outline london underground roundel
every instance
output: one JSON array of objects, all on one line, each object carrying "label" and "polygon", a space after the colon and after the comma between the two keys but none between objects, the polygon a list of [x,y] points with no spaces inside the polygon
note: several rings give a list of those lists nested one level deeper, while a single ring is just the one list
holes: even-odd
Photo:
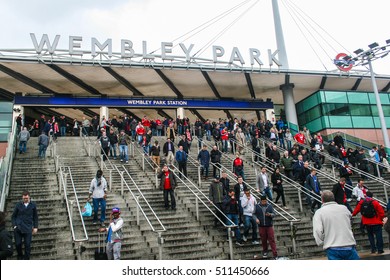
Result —
[{"label": "london underground roundel", "polygon": [[[347,54],[343,53],[338,53],[334,61],[334,63],[337,67],[340,70],[346,72],[351,70],[354,64],[354,61],[350,59],[350,58]],[[349,57],[348,58],[348,59],[345,58]]]}]

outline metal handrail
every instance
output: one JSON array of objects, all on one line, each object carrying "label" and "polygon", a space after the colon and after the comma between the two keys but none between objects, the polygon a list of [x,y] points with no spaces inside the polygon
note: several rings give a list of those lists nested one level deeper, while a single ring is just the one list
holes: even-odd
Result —
[{"label": "metal handrail", "polygon": [[[300,219],[295,217],[275,203],[267,198],[267,199],[274,207],[275,212],[279,215],[286,221],[290,224],[293,254],[297,253],[296,252],[296,244],[295,235],[296,229],[294,223],[299,222],[302,220]],[[236,180],[236,176],[227,168],[224,165],[220,164],[221,166],[226,172],[232,180]],[[259,199],[258,195],[256,194],[257,190],[257,188],[255,188],[248,183],[243,180],[247,186],[251,188],[255,192],[252,192],[255,198]],[[306,190],[299,185],[298,191],[306,193]],[[302,213],[303,210],[300,193],[299,195],[300,207]],[[223,153],[222,154],[223,157],[227,158],[227,160],[231,161],[230,157]],[[204,141],[202,141],[202,143],[210,148],[211,145],[210,145]],[[192,137],[196,137],[192,139],[197,139],[198,142],[200,140],[195,136]],[[288,178],[282,174],[280,174],[286,178]],[[293,219],[289,219],[290,216]],[[256,164],[260,166],[257,162]],[[198,147],[199,149],[199,144]]]},{"label": "metal handrail", "polygon": [[[328,173],[316,168],[308,162],[311,169],[315,169],[318,174],[323,176],[330,180],[331,181],[337,183],[338,181],[336,178],[335,172],[334,170],[334,166],[332,166],[333,170],[333,177],[329,175],[328,174]],[[378,178],[370,174],[353,167],[349,167],[351,170],[361,175],[364,175],[371,179],[378,181]],[[343,160],[337,159],[333,157],[328,154],[321,152],[317,152],[322,155],[323,155],[329,159],[329,160],[338,164],[341,165],[343,164]],[[386,181],[384,184],[384,191],[386,199],[387,200],[388,199],[387,194],[386,186],[389,185]],[[267,143],[268,144],[273,142],[262,138],[260,139],[259,137],[259,141],[263,141],[263,143]],[[348,184],[344,184],[346,188],[352,191],[354,187]],[[277,145],[276,145],[278,151],[281,152],[287,151],[286,150]],[[382,206],[386,206],[386,202],[384,202],[376,198],[375,198]],[[303,144],[297,143],[300,146],[306,149],[310,147],[308,146]],[[379,182],[382,183],[384,182]]]},{"label": "metal handrail", "polygon": [[[89,240],[88,235],[82,214],[82,212],[74,183],[72,174],[71,170],[69,166],[62,166],[59,168],[60,186],[61,184],[63,190],[67,208],[73,241],[76,242],[88,241]],[[82,225],[85,238],[77,239],[75,235],[73,220],[73,205],[74,201],[69,201],[68,197],[67,188],[68,183],[67,185],[68,174],[74,194],[76,204]]]},{"label": "metal handrail", "polygon": [[0,206],[0,211],[4,211],[5,205],[5,201],[8,196],[10,184],[13,165],[17,142],[16,139],[17,138],[17,134],[15,133],[16,127],[17,126],[13,125],[13,130],[9,133],[7,143],[8,141],[8,145],[6,151],[5,157],[2,158],[0,169],[0,174],[1,176],[4,184],[0,185],[1,189]]},{"label": "metal handrail", "polygon": [[[146,221],[153,232],[157,233],[158,237],[157,236],[157,241],[159,248],[159,259],[162,260],[163,258],[162,245],[164,242],[162,235],[162,233],[167,231],[165,227],[146,199],[143,195],[142,196],[155,217],[162,228],[161,230],[155,229],[147,215],[144,211],[142,206],[140,205],[138,197],[134,195],[124,177],[123,174],[116,165],[115,165],[110,161],[108,156],[100,145],[95,141],[96,146],[92,146],[98,149],[97,147],[98,144],[99,149],[103,154],[100,157],[101,161],[100,162],[101,168],[103,171],[105,167],[105,169],[110,171],[110,187],[112,183],[112,171],[116,170],[121,178],[121,194],[123,195],[124,191],[123,190],[123,186],[126,185],[126,186],[137,205],[137,225],[139,225],[139,214],[138,209],[141,211]],[[138,186],[130,175],[124,167],[124,169],[139,192],[142,194],[140,190]],[[103,156],[106,156],[107,160],[105,161],[103,160]],[[107,166],[106,161],[108,162],[109,166]],[[89,138],[89,142],[91,145],[91,141]],[[80,136],[84,139],[85,137]]]},{"label": "metal handrail", "polygon": [[[179,170],[175,165],[171,166],[171,167],[175,176],[179,179],[186,188],[191,191],[196,198],[195,203],[196,201],[196,217],[199,221],[199,206],[198,201],[200,201],[218,221],[226,228],[227,228],[229,241],[230,259],[233,259],[233,255],[232,234],[231,232],[232,228],[235,228],[239,225],[236,225],[211,201],[209,199],[192,181],[181,172]],[[232,224],[228,225],[218,217],[218,215],[206,204],[208,203],[220,212],[225,217],[226,221],[228,221]],[[207,203],[202,200],[199,196],[193,189],[197,190],[199,194],[206,198]],[[143,158],[145,158],[143,151],[139,151],[138,147],[135,149],[142,154]],[[179,174],[189,183],[187,183],[177,174]],[[149,164],[153,169],[153,164]],[[147,162],[151,161],[148,157]]]}]

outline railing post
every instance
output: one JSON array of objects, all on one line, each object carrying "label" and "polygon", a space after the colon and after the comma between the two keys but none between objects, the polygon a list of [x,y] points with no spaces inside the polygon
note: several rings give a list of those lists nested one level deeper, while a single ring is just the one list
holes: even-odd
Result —
[{"label": "railing post", "polygon": [[142,170],[145,171],[145,154],[143,151],[142,156]]},{"label": "railing post", "polygon": [[232,230],[231,227],[228,227],[228,234],[229,246],[230,260],[233,260],[234,259],[233,250],[232,234]]},{"label": "railing post", "polygon": [[112,188],[112,171],[110,168],[109,173],[109,189],[111,192]]},{"label": "railing post", "polygon": [[55,169],[57,173],[59,169],[59,157],[61,156],[57,155],[56,154],[55,165]]},{"label": "railing post", "polygon": [[121,177],[121,196],[125,195],[124,194],[124,171],[122,171],[121,173],[120,171]]},{"label": "railing post", "polygon": [[199,205],[198,198],[196,198],[196,203],[195,201],[196,206],[195,204],[196,208],[196,218],[199,222]]},{"label": "railing post", "polygon": [[380,169],[379,168],[379,164],[378,163],[374,163],[376,164],[376,168],[378,176],[379,179],[381,176]]},{"label": "railing post", "polygon": [[100,158],[101,158],[100,163],[100,168],[103,172],[104,163],[103,159],[104,155],[101,155]]},{"label": "railing post", "polygon": [[293,253],[295,256],[296,252],[296,239],[294,226],[293,222],[290,222],[291,233],[292,241]]},{"label": "railing post", "polygon": [[140,223],[140,211],[139,206],[140,208],[139,203],[139,196],[136,196],[136,201],[137,205],[136,212],[136,220],[138,227]]},{"label": "railing post", "polygon": [[302,192],[301,189],[302,187],[298,189],[298,195],[300,210],[300,212],[303,212],[302,198],[301,196]]},{"label": "railing post", "polygon": [[88,143],[88,156],[91,157],[91,145],[92,144]]},{"label": "railing post", "polygon": [[335,180],[336,178],[335,171],[335,167],[333,161],[332,164],[332,173]]},{"label": "railing post", "polygon": [[132,149],[132,158],[136,157],[135,156],[135,142],[133,142],[131,143]]},{"label": "railing post", "polygon": [[162,248],[163,243],[164,245],[164,240],[162,236],[161,232],[158,232],[158,239],[157,241],[159,249],[159,260],[162,260],[163,259]]},{"label": "railing post", "polygon": [[67,181],[68,173],[65,172],[64,175],[64,184],[63,189],[64,187],[64,193],[66,191],[67,187]]},{"label": "railing post", "polygon": [[158,178],[158,175],[156,171],[155,173],[156,187],[157,190],[159,186]]},{"label": "railing post", "polygon": [[61,167],[58,174],[59,174],[59,185],[58,183],[59,188],[59,192],[60,196],[62,193],[63,173]]},{"label": "railing post", "polygon": [[198,186],[201,186],[201,166],[199,165],[197,169],[198,169]]}]

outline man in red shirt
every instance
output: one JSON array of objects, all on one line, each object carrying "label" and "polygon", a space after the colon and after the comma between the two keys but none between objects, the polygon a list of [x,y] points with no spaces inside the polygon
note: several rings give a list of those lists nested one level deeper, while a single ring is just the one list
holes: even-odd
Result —
[{"label": "man in red shirt", "polygon": [[305,136],[302,131],[298,131],[300,132],[298,133],[294,136],[295,141],[299,143],[300,144],[305,144],[306,140]]},{"label": "man in red shirt", "polygon": [[[370,243],[371,249],[371,253],[375,253],[382,254],[384,253],[382,230],[383,222],[382,222],[385,216],[384,210],[382,206],[380,205],[378,201],[373,199],[373,194],[371,191],[367,191],[366,195],[367,195],[365,199],[361,199],[353,211],[352,216],[356,216],[361,210],[363,204],[366,200],[371,203],[375,210],[375,216],[369,217],[362,215],[362,222],[366,227],[367,231],[367,235]],[[376,237],[376,243],[375,241]],[[374,237],[375,234],[375,238]]]},{"label": "man in red shirt", "polygon": [[233,172],[237,177],[241,176],[243,179],[244,181],[244,167],[243,161],[240,157],[240,154],[238,153],[236,154],[236,158],[233,162]]},{"label": "man in red shirt", "polygon": [[143,135],[147,134],[146,133],[145,127],[143,126],[141,122],[139,122],[136,128],[137,139],[138,141],[136,142],[141,143],[142,139],[143,139]]},{"label": "man in red shirt", "polygon": [[177,185],[176,179],[175,176],[172,171],[171,172],[166,164],[165,164],[162,170],[158,176],[160,180],[160,189],[163,190],[164,200],[164,204],[166,211],[167,209],[168,211],[169,207],[168,195],[170,195],[171,208],[172,210],[176,210],[176,203],[174,194],[174,190]]}]

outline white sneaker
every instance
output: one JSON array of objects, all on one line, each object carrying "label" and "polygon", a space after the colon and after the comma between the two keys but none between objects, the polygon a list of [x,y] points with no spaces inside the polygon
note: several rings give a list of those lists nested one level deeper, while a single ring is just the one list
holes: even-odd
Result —
[{"label": "white sneaker", "polygon": [[245,243],[247,241],[247,237],[245,236],[242,237],[242,238]]},{"label": "white sneaker", "polygon": [[259,241],[256,241],[256,240],[251,243],[254,245],[258,245],[259,243]]}]

